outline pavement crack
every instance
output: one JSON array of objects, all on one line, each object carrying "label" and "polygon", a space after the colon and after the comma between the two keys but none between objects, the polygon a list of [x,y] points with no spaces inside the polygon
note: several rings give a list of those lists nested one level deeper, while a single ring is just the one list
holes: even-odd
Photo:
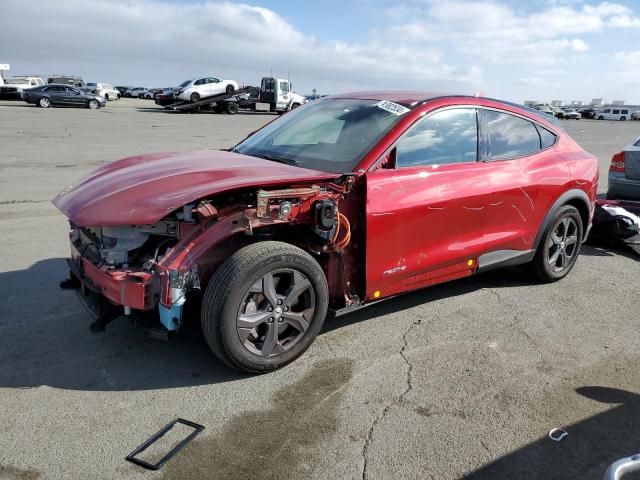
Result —
[{"label": "pavement crack", "polygon": [[372,423],[370,427],[362,449],[363,464],[362,475],[362,480],[367,480],[368,476],[368,452],[373,439],[373,434],[376,427],[379,423],[390,411],[393,407],[401,403],[409,392],[413,389],[412,382],[412,374],[413,366],[406,355],[406,351],[408,344],[408,336],[415,325],[421,324],[421,319],[411,322],[402,336],[402,345],[399,354],[406,364],[405,389],[390,403],[386,405]]}]

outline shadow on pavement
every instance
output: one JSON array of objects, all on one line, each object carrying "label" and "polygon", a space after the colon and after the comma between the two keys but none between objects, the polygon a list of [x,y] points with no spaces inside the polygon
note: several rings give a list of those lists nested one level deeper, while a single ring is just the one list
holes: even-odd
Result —
[{"label": "shadow on pavement", "polygon": [[45,385],[56,388],[79,390],[139,390],[173,388],[230,381],[244,377],[220,363],[209,349],[201,333],[198,319],[188,323],[182,331],[168,342],[150,338],[142,328],[137,328],[125,318],[114,320],[103,333],[92,333],[88,327],[93,320],[81,304],[75,292],[59,290],[58,283],[67,276],[66,262],[61,257],[38,262],[24,270],[0,273],[0,285],[4,299],[0,307],[0,387],[28,388]]},{"label": "shadow on pavement", "polygon": [[[608,465],[620,458],[640,453],[640,395],[627,391],[598,386],[585,386],[576,389],[577,393],[598,402],[610,404],[612,408],[573,425],[561,427],[570,434],[558,443],[546,436],[493,462],[486,466],[464,477],[467,480],[491,479],[496,480],[556,479],[579,480],[591,479],[598,480],[602,479]],[[624,480],[631,480],[640,478],[639,474],[624,475]]]}]

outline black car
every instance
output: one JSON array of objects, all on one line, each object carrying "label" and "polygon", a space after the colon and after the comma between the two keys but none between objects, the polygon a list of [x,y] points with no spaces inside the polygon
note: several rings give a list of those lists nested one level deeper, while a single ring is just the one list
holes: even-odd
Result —
[{"label": "black car", "polygon": [[130,90],[134,87],[126,86],[115,86],[114,88],[118,91],[119,91],[122,96],[124,96],[124,95],[127,90]]},{"label": "black car", "polygon": [[593,108],[587,108],[577,111],[581,114],[582,118],[593,119],[594,119],[596,114],[596,110]]},{"label": "black car", "polygon": [[45,108],[53,106],[74,106],[95,109],[106,106],[106,99],[100,95],[84,92],[76,88],[61,84],[50,84],[24,90],[23,89],[22,98],[25,102]]}]

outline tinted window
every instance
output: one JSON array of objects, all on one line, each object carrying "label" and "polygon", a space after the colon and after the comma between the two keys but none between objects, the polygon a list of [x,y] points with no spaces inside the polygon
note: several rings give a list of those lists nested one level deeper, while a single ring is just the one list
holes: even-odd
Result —
[{"label": "tinted window", "polygon": [[546,129],[542,127],[538,127],[538,130],[540,134],[541,142],[541,146],[543,149],[551,146],[555,143],[556,139],[556,135]]},{"label": "tinted window", "polygon": [[289,86],[287,82],[280,82],[280,88],[284,93],[288,93],[289,91]]},{"label": "tinted window", "polygon": [[399,167],[418,165],[429,165],[471,162],[477,161],[477,121],[475,109],[451,109],[436,113],[422,120],[404,135],[397,145],[396,163]]},{"label": "tinted window", "polygon": [[206,79],[202,78],[204,79],[199,79],[194,82],[194,85],[202,85],[206,83]]},{"label": "tinted window", "polygon": [[512,158],[532,153],[540,149],[540,137],[534,124],[527,120],[509,114],[488,110],[484,111],[486,124],[488,141],[489,141],[488,158],[493,159],[505,159]]},{"label": "tinted window", "polygon": [[207,79],[207,83],[219,83],[219,79],[211,77],[208,77]]},{"label": "tinted window", "polygon": [[628,112],[628,110],[621,110],[622,115],[623,114],[627,114]]}]

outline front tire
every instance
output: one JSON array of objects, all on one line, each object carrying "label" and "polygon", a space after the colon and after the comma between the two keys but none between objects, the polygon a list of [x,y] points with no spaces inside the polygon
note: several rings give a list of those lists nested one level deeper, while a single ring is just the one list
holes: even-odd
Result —
[{"label": "front tire", "polygon": [[626,117],[624,116],[623,116],[619,119],[622,121],[626,121]]},{"label": "front tire", "polygon": [[275,370],[291,362],[303,354],[319,333],[326,317],[328,305],[328,290],[326,278],[319,264],[304,250],[289,244],[273,241],[265,241],[246,246],[236,252],[219,267],[207,287],[203,300],[201,322],[205,339],[218,358],[233,368],[247,372],[261,373]]},{"label": "front tire", "polygon": [[98,101],[96,100],[90,100],[88,103],[88,108],[91,109],[99,109],[100,107],[100,105]]},{"label": "front tire", "polygon": [[582,219],[577,209],[570,205],[565,205],[559,208],[543,235],[531,265],[533,274],[543,282],[548,283],[557,281],[563,278],[571,271],[578,257],[582,242],[583,232]]},{"label": "front tire", "polygon": [[190,98],[190,102],[193,103],[198,102],[200,99],[200,95],[196,92],[195,92],[191,94]]},{"label": "front tire", "polygon": [[602,116],[598,116],[597,119],[600,120],[604,120],[604,117]]},{"label": "front tire", "polygon": [[51,106],[51,102],[49,98],[47,97],[41,97],[38,101],[38,105],[42,108],[48,108]]}]

